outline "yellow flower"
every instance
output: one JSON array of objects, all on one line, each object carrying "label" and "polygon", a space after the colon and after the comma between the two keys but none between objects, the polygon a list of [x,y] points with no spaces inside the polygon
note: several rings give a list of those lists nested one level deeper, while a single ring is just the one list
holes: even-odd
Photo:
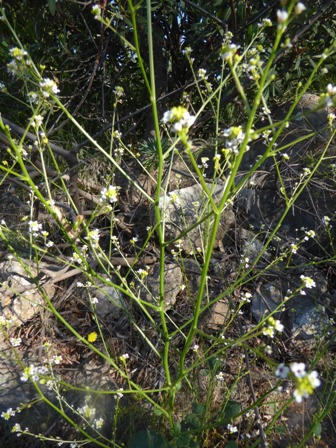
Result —
[{"label": "yellow flower", "polygon": [[96,332],[91,332],[88,336],[87,338],[88,342],[93,343],[96,341],[98,336]]}]

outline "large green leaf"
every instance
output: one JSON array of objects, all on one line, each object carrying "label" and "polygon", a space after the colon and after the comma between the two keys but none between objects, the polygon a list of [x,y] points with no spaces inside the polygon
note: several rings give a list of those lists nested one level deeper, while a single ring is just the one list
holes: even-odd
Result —
[{"label": "large green leaf", "polygon": [[133,437],[128,446],[130,448],[166,448],[167,444],[165,439],[162,435],[155,432],[149,429],[143,430],[137,432]]},{"label": "large green leaf", "polygon": [[56,0],[48,0],[49,13],[50,12],[54,17],[56,10]]}]

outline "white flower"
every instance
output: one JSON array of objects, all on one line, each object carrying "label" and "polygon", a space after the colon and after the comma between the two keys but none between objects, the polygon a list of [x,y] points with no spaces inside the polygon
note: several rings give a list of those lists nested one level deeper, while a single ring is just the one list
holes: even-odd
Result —
[{"label": "white flower", "polygon": [[8,420],[13,416],[15,416],[15,410],[14,412],[12,408],[8,408],[10,409],[6,409],[8,410],[1,413],[1,418],[5,419],[3,420]]},{"label": "white flower", "polygon": [[87,404],[85,404],[82,408],[78,408],[77,410],[79,414],[84,416],[85,418],[89,419],[93,419],[94,415],[95,417],[96,410],[94,407],[90,406]]},{"label": "white flower", "polygon": [[36,115],[32,117],[32,126],[36,128],[40,127],[42,125],[43,121],[43,116],[41,115]]},{"label": "white flower", "polygon": [[205,79],[207,78],[206,75],[206,70],[202,68],[201,67],[198,71],[198,75],[201,79]]},{"label": "white flower", "polygon": [[231,434],[238,432],[238,430],[237,426],[234,426],[230,424],[229,425],[228,423],[227,428]]},{"label": "white flower", "polygon": [[312,278],[301,275],[300,277],[304,285],[304,287],[311,289],[311,288],[316,287],[316,283],[315,282]]},{"label": "white flower", "polygon": [[120,356],[121,361],[125,362],[128,358],[129,360],[129,354],[127,353],[124,354]]},{"label": "white flower", "polygon": [[217,380],[222,381],[224,380],[224,376],[223,372],[219,372],[216,376]]},{"label": "white flower", "polygon": [[19,423],[17,423],[13,426],[12,431],[13,432],[22,432],[22,431],[21,427]]},{"label": "white flower", "polygon": [[121,388],[120,388],[118,393],[117,391],[117,394],[118,398],[122,398],[123,396],[122,392],[120,392],[124,390],[125,389]]},{"label": "white flower", "polygon": [[49,98],[49,97],[51,93],[56,94],[60,92],[60,91],[57,86],[57,85],[54,81],[49,78],[44,78],[39,84],[42,90],[42,94],[44,98]]},{"label": "white flower", "polygon": [[272,21],[268,18],[264,18],[262,21],[262,26],[271,27],[272,25]]},{"label": "white flower", "polygon": [[17,47],[14,47],[9,50],[12,57],[14,57],[16,60],[21,61],[25,58],[24,57],[28,55],[27,51],[21,49]]},{"label": "white flower", "polygon": [[21,345],[22,340],[19,336],[18,338],[12,338],[11,337],[10,342],[13,347],[17,347]]},{"label": "white flower", "polygon": [[282,364],[279,365],[275,373],[276,376],[283,379],[288,377],[288,376],[290,369],[282,363]]},{"label": "white flower", "polygon": [[170,110],[165,112],[162,119],[162,123],[171,123],[173,132],[178,133],[183,129],[189,129],[194,123],[196,117],[191,115],[183,106],[177,106],[179,107],[174,107]]},{"label": "white flower", "polygon": [[112,203],[117,202],[118,187],[111,185],[107,186],[109,187],[103,189],[101,192],[101,196],[100,201],[103,202],[107,202]]},{"label": "white flower", "polygon": [[319,378],[318,377],[318,372],[316,371],[311,371],[307,376],[308,379],[312,387],[315,388],[319,387],[321,384],[321,382]]},{"label": "white flower", "polygon": [[303,363],[299,363],[295,362],[290,364],[290,369],[294,374],[297,378],[303,378],[305,375],[306,377],[305,364]]},{"label": "white flower", "polygon": [[104,420],[101,418],[97,419],[96,420],[95,418],[94,423],[96,429],[101,429],[104,423]]},{"label": "white flower", "polygon": [[302,13],[302,12],[306,10],[306,6],[303,3],[299,2],[298,2],[295,7],[295,13],[298,15]]},{"label": "white flower", "polygon": [[62,356],[60,355],[54,355],[51,360],[51,363],[57,365],[59,365],[60,364],[62,360]]},{"label": "white flower", "polygon": [[189,46],[185,48],[182,52],[184,55],[190,55],[193,50],[191,50],[193,49]]},{"label": "white flower", "polygon": [[274,326],[275,330],[279,331],[277,332],[282,332],[284,328],[284,325],[282,324],[281,323],[279,320],[276,320]]},{"label": "white flower", "polygon": [[336,86],[333,86],[330,82],[327,86],[327,93],[332,96],[336,94]]},{"label": "white flower", "polygon": [[271,316],[268,320],[268,327],[264,327],[262,330],[263,334],[272,338],[274,337],[275,331],[282,332],[284,328],[284,327],[279,320],[276,320],[272,317]]},{"label": "white flower", "polygon": [[272,338],[274,337],[274,327],[270,326],[268,327],[264,327],[262,330],[263,334],[266,336],[268,336]]},{"label": "white flower", "polygon": [[295,389],[293,395],[297,403],[301,403],[303,398],[308,398],[309,396],[308,392],[302,389]]},{"label": "white flower", "polygon": [[279,24],[282,24],[287,21],[288,17],[288,13],[284,10],[278,10],[277,13],[277,19]]},{"label": "white flower", "polygon": [[230,43],[232,44],[225,45],[227,44],[223,44],[221,48],[220,56],[223,60],[227,60],[234,56],[234,55],[237,51],[239,47],[237,45]]},{"label": "white flower", "polygon": [[309,238],[314,238],[316,235],[315,231],[311,230],[305,232],[306,235],[305,239],[305,241],[307,237],[307,241]]},{"label": "white flower", "polygon": [[92,6],[92,12],[91,10],[92,14],[96,17],[93,18],[98,19],[101,17],[101,10],[98,4],[96,4]]},{"label": "white flower", "polygon": [[328,216],[324,216],[322,220],[325,225],[327,226],[330,222],[330,218]]},{"label": "white flower", "polygon": [[43,229],[42,228],[42,224],[41,224],[36,221],[29,220],[31,221],[28,222],[29,228],[29,232],[32,233],[35,237],[38,234],[39,230]]},{"label": "white flower", "polygon": [[89,240],[92,244],[93,249],[94,248],[97,248],[98,246],[100,235],[99,236],[99,231],[98,229],[94,229],[90,231],[85,239]]},{"label": "white flower", "polygon": [[[313,371],[308,374],[302,368],[303,363],[297,364],[299,363],[293,363],[298,365],[300,367],[296,367],[294,374],[297,376],[296,383],[296,387],[294,391],[294,396],[297,402],[300,403],[302,402],[302,398],[307,398],[313,393],[314,389],[320,386],[321,382],[318,378],[318,373],[315,371]],[[298,368],[298,373],[297,371]]]}]

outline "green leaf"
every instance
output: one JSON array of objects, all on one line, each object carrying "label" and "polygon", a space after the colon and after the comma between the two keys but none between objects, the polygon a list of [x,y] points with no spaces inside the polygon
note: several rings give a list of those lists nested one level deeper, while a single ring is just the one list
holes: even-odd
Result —
[{"label": "green leaf", "polygon": [[240,405],[239,403],[235,401],[229,400],[226,404],[224,408],[222,409],[220,417],[221,424],[225,424],[233,421],[240,413]]},{"label": "green leaf", "polygon": [[192,404],[192,410],[195,415],[199,415],[201,416],[205,413],[206,409],[206,406],[200,403],[194,402]]},{"label": "green leaf", "polygon": [[234,419],[240,412],[240,405],[239,403],[235,401],[229,400],[227,403],[227,404],[224,411],[225,418],[230,419]]},{"label": "green leaf", "polygon": [[224,447],[227,448],[238,448],[238,445],[235,443],[237,442],[231,441]]},{"label": "green leaf", "polygon": [[165,448],[168,446],[166,440],[162,435],[155,432],[151,430],[147,429],[148,430],[142,430],[137,432],[129,443],[128,448]]},{"label": "green leaf", "polygon": [[321,436],[322,430],[322,428],[321,423],[317,423],[314,427],[314,435],[318,437]]},{"label": "green leaf", "polygon": [[50,12],[52,16],[54,16],[56,11],[56,0],[48,0],[48,2],[49,12]]}]

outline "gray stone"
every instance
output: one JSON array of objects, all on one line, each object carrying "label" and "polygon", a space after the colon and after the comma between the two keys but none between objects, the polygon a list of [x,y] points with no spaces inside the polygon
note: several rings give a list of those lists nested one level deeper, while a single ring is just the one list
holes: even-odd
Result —
[{"label": "gray stone", "polygon": [[[283,301],[283,295],[281,286],[274,282],[267,282],[256,288],[256,290],[252,292],[251,307],[252,314],[254,319],[259,322],[267,315],[274,311]],[[277,311],[273,316],[278,319],[279,319],[281,313]]]},{"label": "gray stone", "polygon": [[207,331],[217,331],[221,330],[226,322],[227,322],[230,315],[230,308],[227,299],[220,300],[212,305],[202,317],[201,324],[204,329],[205,327]]},{"label": "gray stone", "polygon": [[[255,232],[241,228],[239,234],[240,240],[241,254],[241,258],[248,258],[250,263],[253,263],[260,255],[263,250],[264,246],[263,242],[258,238]],[[270,253],[265,252],[262,257],[263,260],[270,260]]]},{"label": "gray stone", "polygon": [[[93,305],[96,311],[98,316],[106,323],[111,319],[117,319],[123,315],[127,309],[127,306],[122,294],[118,289],[105,283],[102,281],[96,281],[95,285],[88,290],[86,288],[84,289],[85,293],[88,303],[91,303],[92,299],[95,298],[99,301]],[[110,280],[106,279],[107,283]]]},{"label": "gray stone", "polygon": [[334,112],[334,108],[321,107],[320,96],[315,94],[305,93],[301,98],[298,103],[294,112],[298,115],[296,119],[296,123],[303,127],[307,132],[317,131],[325,138],[329,138],[331,134],[330,130],[326,129],[328,125],[328,113]]},{"label": "gray stone", "polygon": [[[211,231],[214,219],[213,215],[200,222],[212,211],[210,202],[200,185],[194,185],[194,186],[172,191],[167,195],[160,196],[160,207],[162,211],[162,219],[164,222],[165,237],[166,241],[178,239],[181,243],[183,251],[187,253],[196,252],[198,248],[202,248],[206,242]],[[216,248],[224,236],[235,221],[235,215],[229,205],[222,213],[220,223],[216,237]],[[217,204],[224,191],[224,185],[220,184],[213,187],[210,183],[207,183],[208,190],[212,190],[212,197]],[[186,235],[180,235],[190,229]],[[197,225],[198,221],[201,224]]]},{"label": "gray stone", "polygon": [[[164,307],[165,311],[173,307],[176,302],[178,294],[181,292],[181,287],[183,283],[183,275],[181,269],[177,264],[167,262],[164,267],[164,279],[165,289],[164,300],[165,302]],[[155,305],[159,305],[160,287],[160,265],[157,263],[150,267],[147,277],[142,280],[144,281],[136,280],[136,285],[139,289],[139,297],[143,300]]]},{"label": "gray stone", "polygon": [[288,319],[290,332],[293,337],[300,340],[307,340],[322,336],[326,333],[326,329],[330,326],[330,322],[324,306],[318,304],[312,294],[307,293],[306,295],[295,297],[289,302]]},{"label": "gray stone", "polygon": [[[11,321],[12,325],[16,327],[20,326],[32,318],[36,313],[40,311],[44,301],[42,294],[38,291],[31,279],[39,274],[36,268],[30,267],[24,268],[22,264],[15,260],[8,260],[0,263],[0,315],[3,315],[6,319]],[[46,285],[44,291],[51,299],[55,292],[55,288],[51,285]]]}]

